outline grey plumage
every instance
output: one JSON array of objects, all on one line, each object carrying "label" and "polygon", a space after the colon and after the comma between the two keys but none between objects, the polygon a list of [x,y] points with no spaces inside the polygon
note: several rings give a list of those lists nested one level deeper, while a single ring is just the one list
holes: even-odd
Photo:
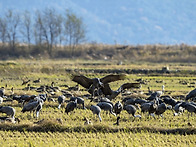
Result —
[{"label": "grey plumage", "polygon": [[58,102],[59,106],[58,104],[58,108],[59,110],[61,106],[65,101],[65,97],[66,96],[62,95],[58,97]]},{"label": "grey plumage", "polygon": [[86,109],[84,103],[84,99],[80,97],[72,97],[71,96],[70,101],[76,101],[77,99],[77,104],[81,104],[83,107],[83,109]]},{"label": "grey plumage", "polygon": [[157,105],[153,102],[149,102],[147,103],[143,103],[141,106],[141,112],[144,112],[142,113],[147,112],[150,114],[155,112],[157,107]]},{"label": "grey plumage", "polygon": [[121,111],[123,110],[123,106],[119,100],[116,104],[115,102],[114,108],[113,106],[114,112],[115,114],[120,115]]},{"label": "grey plumage", "polygon": [[135,99],[134,103],[137,104],[143,105],[141,104],[146,103],[147,103],[147,100],[136,98],[138,99]]},{"label": "grey plumage", "polygon": [[[43,100],[39,99],[39,100],[28,103],[27,104],[23,106],[23,108],[21,112],[25,113],[26,112],[30,111],[30,112],[34,111],[32,112],[36,111],[37,114],[41,109],[42,108]],[[39,108],[37,107],[40,106],[41,108]],[[38,118],[38,113],[37,116]],[[38,108],[38,111],[37,109]],[[34,116],[34,113],[33,114]]]},{"label": "grey plumage", "polygon": [[67,113],[67,114],[72,111],[77,107],[77,98],[76,101],[72,101],[68,103],[65,109],[65,113]]},{"label": "grey plumage", "polygon": [[109,99],[105,97],[100,97],[102,98],[97,98],[93,100],[96,102],[106,102],[112,105],[113,107],[113,104]]},{"label": "grey plumage", "polygon": [[[196,106],[192,104],[185,102],[184,102],[180,105],[188,111],[188,112],[192,114],[192,113],[196,113]],[[188,116],[189,118],[189,113]]]},{"label": "grey plumage", "polygon": [[20,101],[21,100],[23,105],[31,100],[35,100],[33,99],[37,96],[35,95],[21,95],[20,97]]},{"label": "grey plumage", "polygon": [[165,97],[167,98],[163,98],[163,102],[167,104],[172,106],[173,107],[177,104],[177,100],[176,100],[173,98]]},{"label": "grey plumage", "polygon": [[13,107],[7,106],[0,106],[0,112],[2,113],[6,113],[8,117],[9,116],[12,118],[14,118],[15,114],[15,109]]},{"label": "grey plumage", "polygon": [[187,94],[186,99],[187,100],[191,99],[192,98],[196,97],[196,88],[194,89]]},{"label": "grey plumage", "polygon": [[137,117],[141,118],[141,115],[135,115],[137,109],[136,108],[134,105],[126,105],[123,107],[125,111],[126,110],[130,115],[131,113],[133,117]]},{"label": "grey plumage", "polygon": [[156,109],[155,114],[158,115],[162,116],[162,115],[167,109],[167,107],[165,103],[162,103],[158,105]]},{"label": "grey plumage", "polygon": [[125,105],[134,105],[135,103],[135,99],[133,98],[125,98],[124,100],[123,98],[124,104]]},{"label": "grey plumage", "polygon": [[101,111],[101,108],[99,106],[95,105],[91,105],[90,109],[94,115],[95,114],[98,115],[100,121],[101,123],[102,119],[100,115]]},{"label": "grey plumage", "polygon": [[175,112],[174,115],[175,116],[179,114],[184,112],[184,108],[181,106],[182,102],[178,103],[173,107],[175,108],[173,108]]},{"label": "grey plumage", "polygon": [[102,110],[109,111],[112,115],[116,116],[116,115],[113,111],[113,107],[110,103],[104,102],[100,102],[96,105],[99,106]]}]

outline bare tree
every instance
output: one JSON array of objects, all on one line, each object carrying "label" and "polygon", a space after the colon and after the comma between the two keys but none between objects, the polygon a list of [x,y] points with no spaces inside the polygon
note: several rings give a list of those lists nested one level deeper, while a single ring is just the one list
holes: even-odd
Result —
[{"label": "bare tree", "polygon": [[26,41],[24,42],[27,43],[28,43],[28,47],[30,48],[31,41],[32,35],[32,30],[31,32],[32,26],[32,24],[31,15],[29,11],[25,11],[22,18],[21,33]]},{"label": "bare tree", "polygon": [[51,9],[53,8],[49,9],[45,9],[45,11],[43,13],[43,24],[44,22],[43,28],[44,36],[46,40],[48,47],[48,52],[51,57],[52,55],[54,44],[55,46],[58,41],[57,40],[57,39],[60,35],[62,31],[62,16],[55,11],[55,9]]},{"label": "bare tree", "polygon": [[47,49],[49,55],[52,56],[53,52],[53,48],[57,43],[59,38],[62,31],[62,16],[59,14],[53,9],[46,8],[41,14],[38,10],[35,21],[35,36],[37,36],[37,41],[40,43],[38,44],[42,44],[44,43],[46,45]]},{"label": "bare tree", "polygon": [[37,11],[35,15],[34,26],[34,33],[35,41],[36,45],[41,45],[43,42],[43,36],[42,38],[43,34],[43,22],[42,18],[41,13],[40,11]]},{"label": "bare tree", "polygon": [[3,47],[5,43],[6,42],[6,38],[7,26],[6,20],[4,18],[0,18],[0,40],[1,40]]},{"label": "bare tree", "polygon": [[64,23],[65,29],[65,34],[67,37],[67,39],[69,43],[68,42],[70,49],[71,47],[72,53],[72,57],[73,55],[75,46],[80,43],[84,41],[85,39],[86,32],[85,25],[83,23],[82,19],[77,17],[76,15],[68,10],[67,11],[65,21],[65,25]]},{"label": "bare tree", "polygon": [[15,52],[16,46],[17,36],[17,32],[18,26],[20,22],[20,17],[18,13],[13,12],[13,10],[8,10],[5,16],[5,20],[7,24],[7,31],[6,33],[8,38],[8,42],[13,51],[14,52]]}]

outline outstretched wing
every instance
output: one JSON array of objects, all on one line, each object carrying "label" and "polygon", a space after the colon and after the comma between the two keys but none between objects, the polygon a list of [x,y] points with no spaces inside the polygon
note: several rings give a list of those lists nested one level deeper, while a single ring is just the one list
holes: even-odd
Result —
[{"label": "outstretched wing", "polygon": [[124,80],[126,77],[126,75],[121,74],[123,75],[116,75],[110,74],[112,75],[108,75],[100,79],[101,82],[105,84],[106,83],[114,82],[115,81],[120,80]]},{"label": "outstretched wing", "polygon": [[108,83],[106,83],[106,85],[105,83],[103,87],[101,87],[101,89],[102,91],[105,96],[107,95],[111,95],[112,93],[112,91]]},{"label": "outstretched wing", "polygon": [[141,84],[139,83],[126,83],[122,85],[121,86],[122,90],[133,88],[140,88],[141,86]]},{"label": "outstretched wing", "polygon": [[92,84],[93,83],[92,79],[86,77],[82,75],[74,75],[76,76],[71,76],[73,77],[72,80],[73,81],[79,84],[85,88],[89,88]]}]

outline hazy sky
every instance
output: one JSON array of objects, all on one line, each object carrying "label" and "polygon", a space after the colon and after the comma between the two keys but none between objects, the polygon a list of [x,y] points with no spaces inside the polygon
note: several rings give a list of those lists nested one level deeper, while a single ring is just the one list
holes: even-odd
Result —
[{"label": "hazy sky", "polygon": [[112,44],[116,42],[123,44],[152,44],[156,43],[169,44],[178,44],[182,43],[191,44],[195,44],[196,36],[196,0],[56,0],[13,0],[0,0],[0,13],[3,13],[4,10],[11,8],[20,11],[28,10],[33,13],[36,9],[40,10],[49,7],[55,8],[60,13],[64,13],[66,9],[70,9],[79,16],[83,18],[84,22],[87,26],[88,34],[88,41],[94,41],[104,43]]}]

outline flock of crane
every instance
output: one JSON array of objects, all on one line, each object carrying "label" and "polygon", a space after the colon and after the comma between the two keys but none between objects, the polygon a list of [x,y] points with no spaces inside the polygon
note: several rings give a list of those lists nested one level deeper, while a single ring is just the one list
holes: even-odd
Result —
[{"label": "flock of crane", "polygon": [[[141,118],[141,115],[136,115],[137,108],[141,109],[142,114],[146,112],[150,115],[153,116],[157,115],[162,116],[165,111],[169,109],[174,111],[174,116],[184,112],[186,109],[190,113],[196,113],[196,104],[193,100],[196,98],[196,89],[189,92],[186,96],[185,101],[180,100],[178,101],[170,96],[168,95],[163,95],[164,91],[164,85],[162,86],[162,90],[153,92],[149,91],[147,99],[133,98],[130,96],[126,97],[121,101],[117,101],[114,105],[112,101],[120,94],[124,92],[128,89],[135,88],[140,88],[141,86],[139,82],[135,83],[125,83],[120,86],[116,91],[111,89],[110,84],[112,82],[125,79],[126,75],[115,75],[111,74],[106,76],[102,78],[89,78],[83,75],[72,75],[72,81],[75,82],[85,88],[89,93],[88,95],[84,95],[92,102],[93,101],[98,103],[96,105],[92,105],[88,108],[85,107],[85,102],[84,98],[80,97],[74,95],[68,91],[62,90],[62,95],[59,96],[57,100],[58,102],[58,109],[61,109],[61,105],[66,102],[66,98],[70,98],[65,108],[65,113],[69,114],[72,111],[77,108],[78,105],[82,105],[82,109],[90,109],[93,114],[97,115],[100,122],[102,121],[101,114],[101,110],[108,111],[113,115],[117,117],[117,122],[114,124],[119,125],[120,114],[124,109],[129,114],[136,118],[136,117]],[[46,100],[56,101],[48,95],[52,95],[59,87],[54,87],[54,83],[52,83],[51,86],[41,86],[35,89],[38,92],[43,92],[42,94],[34,95],[12,95],[11,99],[17,101],[23,105],[21,112],[33,112],[33,117],[35,113],[37,118],[38,118],[43,105]],[[10,106],[0,106],[0,112],[8,115],[4,117],[0,117],[0,121],[9,121],[15,123],[21,121],[17,118],[15,118],[15,109]],[[0,104],[4,103],[5,95],[5,89],[2,87],[0,90]],[[75,87],[69,88],[69,90],[73,89],[78,91],[78,85]],[[27,85],[29,81],[27,81],[22,83]],[[40,82],[40,79],[39,79],[34,82]],[[187,101],[191,99],[192,101]],[[30,87],[27,88],[31,89]]]}]

